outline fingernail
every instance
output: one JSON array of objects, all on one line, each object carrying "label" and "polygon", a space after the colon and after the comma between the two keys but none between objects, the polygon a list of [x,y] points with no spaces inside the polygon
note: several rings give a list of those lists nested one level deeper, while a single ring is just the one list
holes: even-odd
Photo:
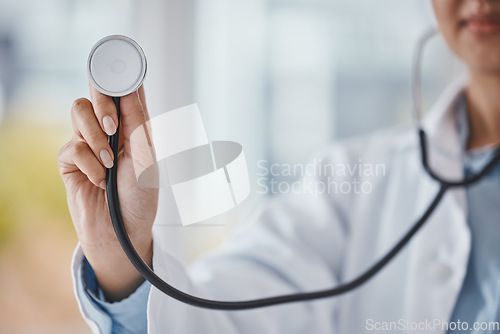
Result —
[{"label": "fingernail", "polygon": [[103,125],[104,129],[108,136],[115,134],[117,128],[115,123],[111,117],[109,116],[105,116],[103,119]]},{"label": "fingernail", "polygon": [[102,150],[101,152],[100,150],[100,155],[102,163],[103,163],[106,168],[111,168],[113,165],[113,161],[111,157],[111,156],[107,150]]},{"label": "fingernail", "polygon": [[100,186],[99,184],[100,188],[102,188],[104,191],[106,188],[106,184],[105,180],[103,180],[100,182]]}]

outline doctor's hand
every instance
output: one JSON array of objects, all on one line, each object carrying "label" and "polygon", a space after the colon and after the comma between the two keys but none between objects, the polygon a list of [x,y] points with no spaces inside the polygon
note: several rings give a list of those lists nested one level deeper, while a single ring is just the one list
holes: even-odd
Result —
[{"label": "doctor's hand", "polygon": [[[90,85],[91,101],[83,98],[75,101],[71,110],[74,133],[72,140],[62,147],[58,155],[60,173],[65,184],[69,209],[83,252],[94,270],[100,286],[108,301],[120,300],[131,294],[144,280],[128,260],[115,235],[109,213],[105,189],[106,168],[113,166],[113,154],[106,137],[115,133],[118,122],[116,108],[111,97],[105,96]],[[149,119],[146,106],[143,86],[138,91],[121,98],[121,118],[118,160],[118,192],[123,219],[128,233],[139,255],[150,265],[152,261],[152,226],[156,215],[158,199],[158,189],[144,188],[138,184],[134,167],[147,165],[154,154],[148,145],[145,136],[132,136],[133,131]]]}]

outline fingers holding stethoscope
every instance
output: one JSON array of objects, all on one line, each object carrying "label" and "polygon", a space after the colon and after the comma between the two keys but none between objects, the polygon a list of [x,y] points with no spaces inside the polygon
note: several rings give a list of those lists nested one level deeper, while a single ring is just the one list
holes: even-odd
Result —
[{"label": "fingers holding stethoscope", "polygon": [[[141,85],[138,90],[121,97],[120,98],[121,119],[120,124],[120,139],[119,150],[131,143],[130,142],[132,134],[137,128],[145,125],[149,118],[145,98],[144,87]],[[98,123],[102,130],[109,136],[115,134],[118,124],[117,109],[112,97],[103,94],[90,84],[90,94],[95,116]],[[126,150],[130,153],[130,147]]]},{"label": "fingers holding stethoscope", "polygon": [[64,179],[66,174],[81,172],[96,186],[105,189],[105,183],[106,169],[97,158],[89,146],[85,141],[77,140],[72,140],[62,147],[58,156],[60,173]]},{"label": "fingers holding stethoscope", "polygon": [[[109,168],[113,167],[113,153],[108,143],[106,134],[99,123],[92,103],[86,99],[82,98],[74,101],[72,108],[72,119],[73,127],[76,139],[85,141],[89,146],[97,159],[101,162],[104,167]],[[110,106],[114,109],[114,105]]]},{"label": "fingers holding stethoscope", "polygon": [[[71,113],[74,135],[73,139],[60,150],[59,157],[59,163],[61,174],[81,171],[94,184],[104,189],[106,168],[111,168],[114,163],[114,155],[108,142],[108,135],[116,132],[118,120],[116,107],[112,98],[99,92],[92,86],[90,90],[92,102],[85,98],[78,99],[72,104]],[[142,125],[149,119],[145,103],[144,90],[141,86],[138,92],[122,97],[122,119],[123,130],[120,137],[124,137],[126,143],[134,129]]]},{"label": "fingers holding stethoscope", "polygon": [[111,97],[105,95],[98,91],[89,83],[90,94],[93,106],[95,115],[103,131],[109,136],[115,134],[118,124],[118,119],[115,105]]},{"label": "fingers holding stethoscope", "polygon": [[[59,168],[62,176],[69,173],[81,172],[95,185],[105,189],[105,182],[106,168],[113,167],[113,153],[107,141],[107,135],[97,118],[96,109],[90,101],[84,98],[80,98],[74,102],[71,111],[74,136],[72,140],[62,147],[59,153]],[[114,105],[110,105],[107,109],[110,109],[109,113],[116,112]],[[102,105],[100,110],[103,110]]]}]

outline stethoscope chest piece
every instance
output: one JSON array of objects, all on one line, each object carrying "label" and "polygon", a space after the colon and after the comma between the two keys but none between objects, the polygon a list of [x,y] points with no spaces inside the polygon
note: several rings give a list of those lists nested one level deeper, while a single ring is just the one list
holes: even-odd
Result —
[{"label": "stethoscope chest piece", "polygon": [[117,35],[111,35],[100,40],[95,44],[90,53],[88,59],[87,68],[89,79],[94,87],[105,95],[116,97],[125,96],[137,90],[143,82],[146,73],[147,65],[144,53],[141,47],[133,40],[125,36]]}]

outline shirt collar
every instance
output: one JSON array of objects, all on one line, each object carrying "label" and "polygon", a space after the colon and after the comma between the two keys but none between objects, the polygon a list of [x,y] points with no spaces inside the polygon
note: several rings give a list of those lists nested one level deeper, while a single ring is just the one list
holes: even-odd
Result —
[{"label": "shirt collar", "polygon": [[468,139],[470,134],[469,119],[469,112],[466,95],[464,91],[463,91],[457,99],[454,108],[455,121],[460,143],[462,155],[462,159],[464,163],[464,170],[466,174],[471,174],[479,172],[490,160],[492,157],[494,152],[494,148],[491,144],[486,146],[469,150],[467,149]]}]

